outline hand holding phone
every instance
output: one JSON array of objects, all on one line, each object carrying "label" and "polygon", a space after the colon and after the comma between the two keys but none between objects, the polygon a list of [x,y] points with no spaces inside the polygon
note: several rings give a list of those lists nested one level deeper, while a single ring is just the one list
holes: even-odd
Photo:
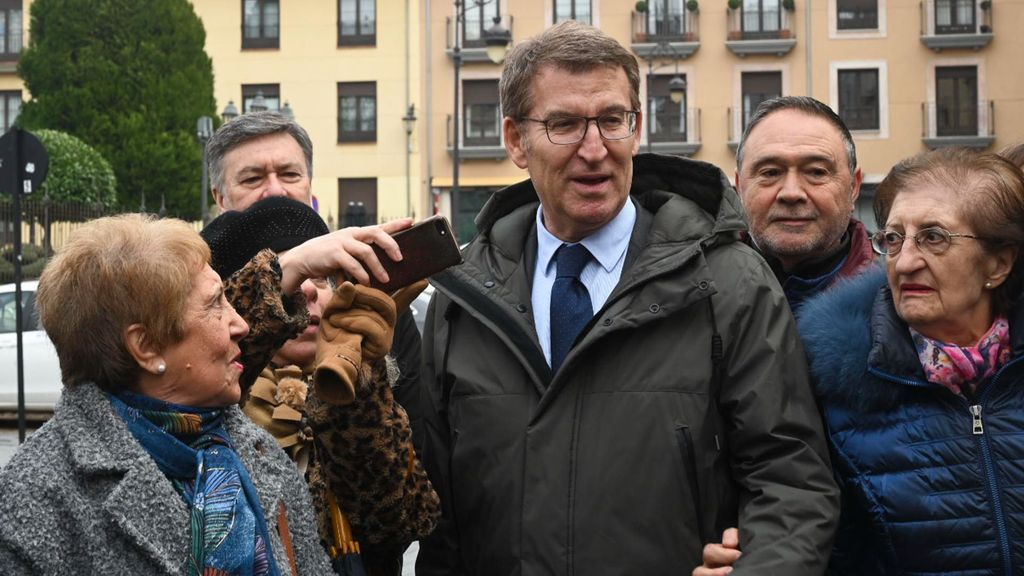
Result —
[{"label": "hand holding phone", "polygon": [[446,217],[435,215],[396,233],[392,237],[398,245],[403,257],[402,261],[394,262],[378,245],[371,245],[374,251],[389,277],[389,281],[383,284],[371,276],[370,286],[390,294],[398,289],[435,274],[462,262],[461,253]]}]

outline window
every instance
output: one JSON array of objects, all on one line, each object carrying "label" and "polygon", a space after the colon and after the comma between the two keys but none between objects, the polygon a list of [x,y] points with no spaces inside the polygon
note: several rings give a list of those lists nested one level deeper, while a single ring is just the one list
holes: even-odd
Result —
[{"label": "window", "polygon": [[[652,142],[687,142],[686,94],[680,103],[673,102],[670,97],[669,83],[676,75],[661,75],[650,77],[648,89],[649,103],[649,135]],[[680,76],[685,80],[686,76]]]},{"label": "window", "polygon": [[838,95],[838,114],[850,130],[880,130],[879,73],[878,69],[846,69],[837,71]]},{"label": "window", "polygon": [[0,0],[0,59],[10,60],[17,59],[20,55],[22,47],[22,15],[21,0]]},{"label": "window", "polygon": [[280,89],[278,84],[251,84],[242,86],[242,102],[243,104],[242,113],[248,113],[253,111],[253,104],[258,102],[258,100],[261,96],[266,110],[275,111],[279,110],[281,102],[280,97]]},{"label": "window", "polygon": [[338,83],[338,101],[339,115],[338,142],[376,142],[376,82],[351,82],[349,83]]},{"label": "window", "polygon": [[501,119],[497,80],[468,80],[463,83],[464,110],[463,131],[463,144],[468,147],[475,146],[501,146]]},{"label": "window", "polygon": [[485,47],[484,32],[494,24],[494,19],[499,16],[500,2],[493,1],[481,5],[470,2],[466,3],[465,12],[465,20],[463,26],[463,47]]},{"label": "window", "polygon": [[836,30],[874,30],[878,28],[878,0],[836,0],[837,20]]},{"label": "window", "polygon": [[242,48],[279,48],[279,0],[243,0],[242,8],[243,12],[243,23]]},{"label": "window", "polygon": [[939,67],[935,68],[936,80],[936,136],[978,135],[978,114],[979,108],[977,74],[977,66],[955,66],[953,67]]},{"label": "window", "polygon": [[975,33],[975,7],[974,0],[935,0],[935,33],[942,34]]},{"label": "window", "polygon": [[338,42],[338,46],[351,46],[355,45],[374,46],[376,42],[376,13],[375,0],[339,0]]},{"label": "window", "polygon": [[649,35],[660,37],[675,37],[682,36],[685,32],[685,13],[684,0],[651,0],[648,4],[647,23]]},{"label": "window", "polygon": [[21,91],[4,91],[0,93],[0,133],[6,132],[13,125],[19,114],[22,102]]},{"label": "window", "polygon": [[780,0],[743,0],[742,9],[742,29],[744,38],[777,38],[781,25],[781,13]]},{"label": "window", "polygon": [[[17,325],[16,316],[18,307],[16,303],[14,290],[0,295],[0,333],[12,333],[16,331]],[[22,330],[27,331],[40,330],[35,304],[35,292],[23,289],[21,310]]]},{"label": "window", "polygon": [[556,23],[567,20],[576,20],[590,25],[592,16],[591,0],[554,0],[554,22]]},{"label": "window", "polygon": [[339,192],[339,210],[341,214],[340,222],[342,227],[372,225],[377,223],[377,178],[339,178],[338,182]]},{"label": "window", "polygon": [[741,79],[742,101],[743,116],[741,129],[745,129],[750,118],[761,103],[772,98],[781,96],[782,90],[782,74],[780,70],[770,72],[744,72]]}]

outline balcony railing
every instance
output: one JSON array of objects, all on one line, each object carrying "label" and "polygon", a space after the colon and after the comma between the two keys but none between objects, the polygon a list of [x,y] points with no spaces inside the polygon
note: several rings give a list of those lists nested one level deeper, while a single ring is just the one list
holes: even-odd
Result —
[{"label": "balcony railing", "polygon": [[[633,51],[641,58],[648,59],[653,55],[672,56],[683,59],[687,58],[699,48],[699,14],[685,9],[682,14],[673,14],[655,18],[649,13],[632,12],[632,31],[631,35]],[[658,49],[659,45],[663,46],[667,45],[669,49]]]},{"label": "balcony railing", "polygon": [[[464,22],[460,22],[457,27],[453,17],[446,17],[446,52],[451,58],[456,41],[456,34],[458,34],[461,58],[462,62],[492,62],[487,54],[485,44],[482,33],[478,34],[472,31],[468,33]],[[513,16],[506,15],[501,18],[501,25],[507,29],[511,36],[513,33]],[[487,20],[484,30],[494,25],[493,20]]]},{"label": "balcony railing", "polygon": [[992,18],[992,0],[925,0],[920,3],[921,35],[921,42],[936,52],[946,49],[962,49],[967,48],[978,50],[990,43],[993,37]]},{"label": "balcony railing", "polygon": [[727,36],[726,47],[741,57],[751,54],[775,54],[781,56],[791,51],[797,42],[790,12],[782,8],[780,3],[778,10],[764,10],[750,11],[742,9],[728,9],[727,14]]},{"label": "balcony railing", "polygon": [[933,102],[922,103],[922,139],[925,145],[931,148],[954,146],[962,146],[983,149],[991,145],[995,139],[995,122],[994,103],[990,101],[979,101],[977,105],[959,106],[951,106]]},{"label": "balcony railing", "polygon": [[687,108],[684,114],[680,114],[678,110],[674,112],[659,112],[653,115],[651,119],[650,131],[647,135],[648,141],[645,150],[659,153],[689,156],[697,152],[701,148],[700,123],[700,108]]},{"label": "balcony railing", "polygon": [[[459,143],[459,153],[460,161],[470,159],[487,159],[502,160],[508,155],[501,139],[500,128],[500,120],[497,134],[491,138],[483,135],[469,136],[465,135],[466,117],[461,117],[459,122],[462,134]],[[446,145],[449,155],[453,155],[453,127],[452,114],[447,114],[446,119]]]}]

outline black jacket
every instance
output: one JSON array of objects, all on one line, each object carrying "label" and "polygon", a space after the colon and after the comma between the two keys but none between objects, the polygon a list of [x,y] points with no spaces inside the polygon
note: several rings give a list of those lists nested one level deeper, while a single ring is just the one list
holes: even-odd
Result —
[{"label": "black jacket", "polygon": [[[664,156],[636,157],[632,194],[639,211],[620,282],[554,375],[549,369],[535,335],[530,294],[536,251],[535,216],[538,200],[529,180],[497,192],[477,218],[479,236],[465,249],[465,264],[435,278],[436,293],[424,337],[427,446],[424,457],[443,504],[445,518],[436,534],[422,544],[416,574],[473,574],[490,576],[579,575],[684,576],[700,563],[703,543],[719,540],[722,528],[739,524],[743,554],[733,574],[815,575],[823,572],[837,516],[837,498],[819,418],[809,387],[804,357],[787,302],[764,261],[738,238],[745,226],[739,201],[720,170],[708,164]],[[715,379],[715,358],[720,356],[721,379]]]}]

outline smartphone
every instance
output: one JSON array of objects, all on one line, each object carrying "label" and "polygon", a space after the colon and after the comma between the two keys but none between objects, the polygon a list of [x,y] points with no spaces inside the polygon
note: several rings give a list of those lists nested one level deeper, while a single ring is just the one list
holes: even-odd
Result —
[{"label": "smartphone", "polygon": [[447,219],[439,214],[423,220],[404,230],[397,232],[392,236],[400,248],[403,258],[399,263],[390,259],[381,247],[371,245],[389,277],[389,283],[382,283],[371,275],[370,286],[390,294],[399,289],[422,279],[426,278],[462,262],[461,252]]}]

